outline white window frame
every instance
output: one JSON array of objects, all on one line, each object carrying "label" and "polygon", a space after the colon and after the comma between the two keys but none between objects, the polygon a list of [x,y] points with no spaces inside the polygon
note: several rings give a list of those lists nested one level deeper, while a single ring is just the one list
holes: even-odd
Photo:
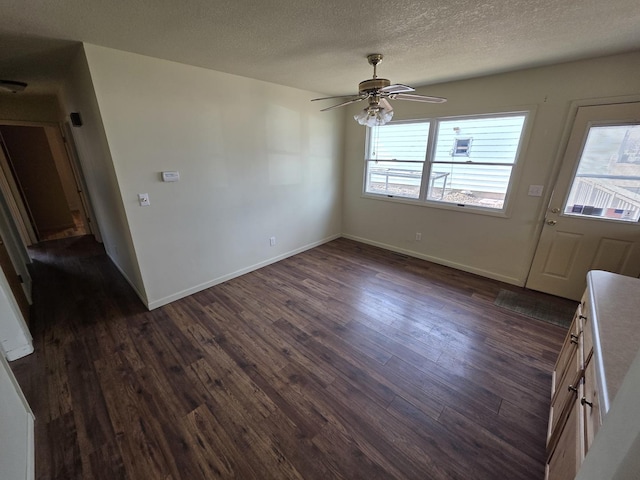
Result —
[{"label": "white window frame", "polygon": [[[370,163],[377,161],[370,158],[371,136],[372,129],[368,126],[365,142],[365,150],[363,184],[362,196],[366,198],[425,206],[444,209],[470,212],[493,216],[507,217],[509,213],[511,204],[510,200],[512,192],[519,179],[520,159],[528,141],[531,121],[535,108],[524,110],[500,111],[485,113],[437,117],[392,121],[391,124],[426,122],[430,125],[427,143],[426,156],[423,166],[420,188],[420,192],[418,198],[405,197],[367,191],[367,176]],[[431,181],[431,164],[448,162],[433,162],[436,141],[440,123],[445,121],[505,117],[510,116],[524,116],[524,121],[513,163],[473,162],[480,165],[512,166],[502,208],[495,208],[469,204],[459,204],[437,200],[427,199],[428,186]]]}]

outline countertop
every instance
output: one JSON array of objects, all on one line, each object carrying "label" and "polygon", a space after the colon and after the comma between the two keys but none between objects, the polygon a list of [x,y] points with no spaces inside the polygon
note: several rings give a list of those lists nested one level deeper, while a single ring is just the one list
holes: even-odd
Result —
[{"label": "countertop", "polygon": [[602,418],[609,410],[611,404],[640,348],[640,279],[597,270],[587,273],[588,292],[591,309],[591,323],[594,345],[593,358],[596,362],[596,373],[600,394],[600,406]]}]

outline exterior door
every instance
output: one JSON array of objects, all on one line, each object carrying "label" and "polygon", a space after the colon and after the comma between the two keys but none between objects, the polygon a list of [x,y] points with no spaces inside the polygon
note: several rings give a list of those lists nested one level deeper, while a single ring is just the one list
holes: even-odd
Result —
[{"label": "exterior door", "polygon": [[579,107],[562,164],[547,212],[544,225],[527,282],[525,287],[578,301],[586,286],[586,275],[589,270],[603,270],[635,277],[640,275],[640,158],[640,103]]}]

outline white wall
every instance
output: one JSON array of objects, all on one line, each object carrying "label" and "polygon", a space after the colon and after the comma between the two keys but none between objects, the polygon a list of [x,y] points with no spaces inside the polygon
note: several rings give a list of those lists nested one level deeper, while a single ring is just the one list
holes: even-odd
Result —
[{"label": "white wall", "polygon": [[[519,174],[512,199],[509,219],[362,197],[364,162],[365,129],[350,120],[346,127],[344,209],[343,223],[346,236],[514,284],[523,285],[526,279],[556,171],[558,155],[572,100],[633,95],[640,95],[640,52],[628,54],[570,63],[436,85],[419,89],[419,93],[447,97],[449,102],[439,105],[394,101],[395,119],[407,119],[506,111],[513,108],[533,110],[531,135],[527,147],[519,161]],[[530,184],[546,186],[544,197],[528,197],[527,192]],[[422,232],[422,241],[415,241],[415,232]],[[359,107],[355,107],[347,113],[353,114]]]},{"label": "white wall", "polygon": [[83,126],[72,128],[72,134],[87,186],[87,190],[96,218],[101,237],[108,255],[145,303],[146,293],[133,244],[111,156],[111,152],[105,136],[101,114],[96,98],[84,50],[80,47],[70,67],[61,92],[61,103],[66,119],[71,112],[81,112]]},{"label": "white wall", "polygon": [[[84,46],[106,135],[126,217],[150,308],[156,307],[250,270],[336,237],[341,233],[341,171],[343,116],[338,112],[323,113],[309,101],[316,94],[264,82],[92,45]],[[160,171],[175,170],[180,171],[180,182],[161,183]],[[149,193],[151,206],[139,207],[137,193]],[[272,247],[269,243],[270,236],[276,236],[276,245]],[[112,256],[114,249],[104,240]]]},{"label": "white wall", "polygon": [[61,113],[56,95],[30,95],[26,89],[25,93],[16,94],[8,93],[0,93],[0,120],[42,122],[59,122]]},{"label": "white wall", "polygon": [[34,457],[34,417],[4,357],[0,354],[0,477],[4,480],[28,480],[34,478],[34,468],[35,464]]}]

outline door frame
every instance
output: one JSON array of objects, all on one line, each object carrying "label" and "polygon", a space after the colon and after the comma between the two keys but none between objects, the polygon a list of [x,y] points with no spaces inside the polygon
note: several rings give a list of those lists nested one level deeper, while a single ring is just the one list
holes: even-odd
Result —
[{"label": "door frame", "polygon": [[[98,242],[102,242],[95,216],[93,212],[80,162],[73,140],[70,127],[65,131],[63,123],[10,120],[0,119],[0,125],[54,128],[64,146],[64,152],[66,156],[66,160],[73,174],[81,205],[81,212],[85,226]],[[13,220],[17,228],[24,246],[28,247],[38,241],[27,212],[27,208],[22,199],[11,186],[15,181],[12,174],[8,175],[4,168],[0,168],[0,192],[8,205]],[[8,161],[0,150],[0,166]]]},{"label": "door frame", "polygon": [[[0,190],[7,204],[25,246],[30,246],[38,241],[30,216],[27,205],[24,202],[21,195],[15,178],[11,170],[10,162],[5,153],[4,141],[0,139],[2,143],[0,150]],[[1,121],[0,125],[4,125]]]},{"label": "door frame", "polygon": [[553,165],[552,170],[545,185],[547,185],[546,191],[536,220],[535,236],[536,240],[532,245],[528,253],[528,270],[524,283],[525,287],[530,277],[535,255],[540,243],[545,219],[549,210],[552,197],[567,149],[578,111],[582,107],[607,105],[640,102],[640,94],[589,99],[573,100],[570,104],[560,142]]},{"label": "door frame", "polygon": [[79,158],[73,135],[72,127],[70,122],[65,122],[59,125],[60,134],[66,151],[69,164],[76,182],[77,190],[82,206],[82,210],[83,220],[87,229],[93,235],[97,242],[102,243],[102,240],[89,194],[82,165]]}]

